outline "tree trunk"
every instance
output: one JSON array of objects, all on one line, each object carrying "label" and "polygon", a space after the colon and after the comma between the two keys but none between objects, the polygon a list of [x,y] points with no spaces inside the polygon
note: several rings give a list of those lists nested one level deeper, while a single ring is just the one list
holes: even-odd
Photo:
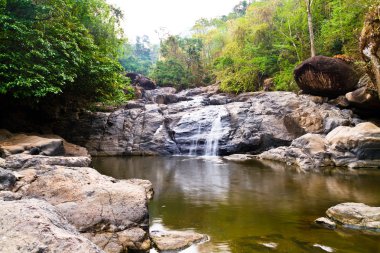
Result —
[{"label": "tree trunk", "polygon": [[380,97],[380,23],[378,18],[380,15],[380,5],[371,9],[367,15],[366,18],[363,29],[361,33],[360,42],[360,49],[364,60],[369,63],[370,70],[369,68],[368,74],[377,88],[379,99]]},{"label": "tree trunk", "polygon": [[312,15],[311,10],[312,0],[305,0],[307,8],[308,25],[309,31],[310,43],[311,53],[311,57],[312,57],[316,56],[316,52],[314,42],[314,33],[313,26]]}]

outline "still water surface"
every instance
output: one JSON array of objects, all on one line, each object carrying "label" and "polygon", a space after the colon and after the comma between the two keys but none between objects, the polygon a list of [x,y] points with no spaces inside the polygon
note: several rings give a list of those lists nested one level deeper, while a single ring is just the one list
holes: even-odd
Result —
[{"label": "still water surface", "polygon": [[[109,158],[93,158],[93,166],[100,172],[120,179],[135,178],[148,179],[153,183],[155,194],[150,206],[151,229],[191,230],[211,236],[211,241],[182,251],[188,253],[192,252],[207,253],[213,252],[222,253],[276,252],[313,253],[323,252],[372,253],[380,253],[380,235],[349,230],[341,229],[335,231],[321,228],[313,224],[314,219],[323,216],[327,208],[342,202],[362,202],[369,205],[380,206],[380,170],[356,171],[347,172],[337,171],[321,173],[304,173],[286,170],[281,164],[269,167],[256,162],[237,163],[224,161],[218,158],[192,157],[113,157]],[[276,244],[276,248],[267,247]]]}]

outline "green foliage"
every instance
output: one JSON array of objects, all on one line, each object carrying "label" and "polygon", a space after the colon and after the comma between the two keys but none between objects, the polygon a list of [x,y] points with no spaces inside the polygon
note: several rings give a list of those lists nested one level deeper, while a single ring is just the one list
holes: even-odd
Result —
[{"label": "green foliage", "polygon": [[128,72],[132,72],[141,74],[147,76],[149,72],[153,65],[157,61],[158,53],[158,46],[151,44],[148,36],[144,35],[143,37],[137,37],[135,44],[124,43],[121,56],[119,57],[119,61],[127,73]]},{"label": "green foliage", "polygon": [[150,76],[156,81],[158,85],[165,86],[172,86],[180,88],[185,88],[203,84],[205,77],[202,65],[201,53],[203,45],[200,39],[196,38],[182,38],[178,36],[170,36],[161,42],[160,49],[160,53],[161,59],[156,64],[152,70]]},{"label": "green foliage", "polygon": [[[229,92],[256,91],[260,89],[265,78],[273,77],[277,90],[296,90],[297,88],[293,79],[293,69],[304,60],[310,57],[310,47],[305,0],[258,0],[250,3],[244,11],[237,15],[238,6],[232,14],[216,19],[207,20],[202,18],[193,27],[194,37],[201,39],[204,45],[201,56],[205,69],[213,73],[221,84],[222,89]],[[313,23],[316,41],[317,53],[332,57],[337,54],[346,54],[355,59],[359,58],[360,54],[358,47],[359,35],[363,24],[364,16],[373,0],[332,0],[328,1],[316,0],[312,4]]]},{"label": "green foliage", "polygon": [[111,99],[122,94],[122,89],[128,84],[121,74],[122,68],[116,60],[118,46],[120,45],[119,32],[116,27],[117,18],[114,10],[102,0],[88,0],[84,1],[66,0],[49,0],[43,1],[19,0],[2,1],[0,9],[0,92],[20,99],[27,98],[38,100],[49,95],[63,93],[76,99],[93,100],[99,98]]}]

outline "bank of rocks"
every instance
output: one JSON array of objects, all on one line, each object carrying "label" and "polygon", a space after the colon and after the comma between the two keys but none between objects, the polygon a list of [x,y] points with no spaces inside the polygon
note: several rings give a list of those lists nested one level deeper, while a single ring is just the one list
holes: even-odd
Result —
[{"label": "bank of rocks", "polygon": [[354,127],[340,126],[336,128],[326,135],[316,134],[306,134],[294,140],[289,147],[280,147],[264,152],[258,156],[260,159],[276,161],[282,162],[288,165],[295,165],[305,170],[318,170],[324,167],[338,167],[361,168],[380,168],[380,128],[370,122],[361,123]]},{"label": "bank of rocks", "polygon": [[58,120],[52,123],[52,131],[66,138],[72,142],[86,147],[92,155],[104,156],[125,155],[205,155],[209,140],[216,137],[212,135],[217,133],[217,155],[225,155],[248,152],[256,154],[274,147],[288,145],[295,139],[307,133],[325,134],[340,125],[349,126],[356,125],[359,121],[350,110],[341,110],[335,106],[327,103],[324,98],[306,95],[299,95],[289,92],[266,92],[244,93],[237,95],[219,93],[216,87],[203,87],[184,91],[177,93],[168,88],[146,91],[147,97],[143,100],[137,100],[131,101],[124,107],[111,112],[94,112],[84,111],[74,116],[70,114],[64,115]]},{"label": "bank of rocks", "polygon": [[0,247],[11,252],[17,248],[19,252],[57,251],[62,252],[125,252],[129,250],[150,250],[151,244],[148,232],[149,221],[147,204],[148,198],[152,196],[152,186],[149,181],[136,179],[126,180],[119,180],[99,174],[96,170],[89,167],[91,161],[89,157],[74,157],[31,155],[24,151],[23,153],[15,154],[0,159],[0,200],[1,204],[0,233]]}]

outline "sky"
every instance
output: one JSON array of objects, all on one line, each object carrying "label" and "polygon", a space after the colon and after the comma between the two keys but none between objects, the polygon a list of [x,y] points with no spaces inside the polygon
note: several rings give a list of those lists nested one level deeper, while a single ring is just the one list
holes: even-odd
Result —
[{"label": "sky", "polygon": [[194,25],[195,21],[201,18],[211,18],[226,15],[231,12],[234,6],[238,4],[241,0],[107,0],[107,2],[121,8],[124,13],[124,20],[122,24],[122,27],[126,35],[131,42],[133,42],[136,36],[148,35],[153,43],[159,41],[158,34],[154,31],[158,31],[162,28],[164,28],[171,34],[179,34],[186,35],[186,32]]}]

